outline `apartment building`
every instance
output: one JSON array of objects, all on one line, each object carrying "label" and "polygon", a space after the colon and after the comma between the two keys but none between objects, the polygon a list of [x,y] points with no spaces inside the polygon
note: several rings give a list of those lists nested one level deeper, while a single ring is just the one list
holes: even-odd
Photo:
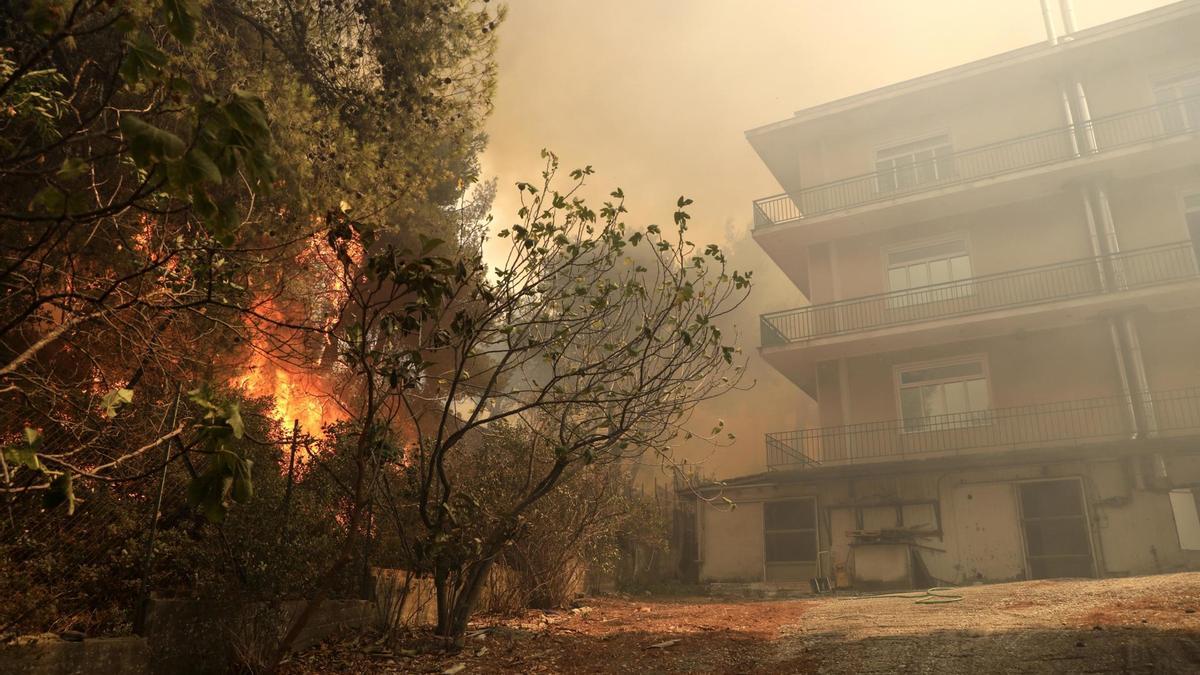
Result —
[{"label": "apartment building", "polygon": [[806,428],[767,434],[764,471],[705,488],[736,503],[735,509],[703,508],[698,511],[700,579],[715,582],[805,582],[817,576],[859,588],[1058,577],[1102,577],[1200,568],[1200,267],[1200,2],[1190,0],[1077,32],[1067,6],[1045,42],[798,112],[788,119],[746,132],[749,141],[785,191],[754,202],[754,238],[811,302],[761,317],[761,356],[816,401],[819,417]]}]

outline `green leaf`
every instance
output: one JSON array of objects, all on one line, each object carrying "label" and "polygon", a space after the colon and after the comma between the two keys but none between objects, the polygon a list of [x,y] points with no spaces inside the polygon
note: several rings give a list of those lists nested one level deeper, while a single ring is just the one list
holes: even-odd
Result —
[{"label": "green leaf", "polygon": [[182,44],[191,44],[195,37],[200,9],[198,0],[163,0],[162,6],[166,19],[168,29]]},{"label": "green leaf", "polygon": [[43,469],[35,449],[28,447],[15,446],[4,449],[4,458],[6,463],[11,466],[23,466],[35,471],[39,471]]},{"label": "green leaf", "polygon": [[235,91],[230,100],[224,105],[224,110],[235,127],[244,134],[253,138],[269,138],[270,132],[265,104],[259,97],[245,92]]},{"label": "green leaf", "polygon": [[227,514],[227,509],[224,504],[223,500],[213,500],[204,502],[201,506],[201,512],[208,521],[215,524],[219,524],[223,522]]},{"label": "green leaf", "polygon": [[425,235],[417,233],[421,244],[421,255],[423,256],[427,255],[440,246],[445,243],[443,239],[427,237]]},{"label": "green leaf", "polygon": [[43,497],[43,507],[48,510],[54,508],[66,502],[68,515],[73,515],[76,507],[76,500],[73,490],[73,476],[69,473],[63,473],[53,479],[48,490]]},{"label": "green leaf", "polygon": [[111,391],[104,395],[101,400],[101,404],[105,417],[111,419],[115,417],[117,413],[117,408],[132,402],[134,393],[133,390],[125,388],[119,388]]},{"label": "green leaf", "polygon": [[219,185],[222,181],[222,173],[213,160],[201,149],[193,147],[181,158],[172,162],[168,166],[168,174],[173,184],[180,188],[205,181]]},{"label": "green leaf", "polygon": [[78,157],[69,157],[63,161],[57,174],[60,179],[67,181],[72,180],[84,174],[89,167],[89,163]]},{"label": "green leaf", "polygon": [[40,431],[25,425],[23,432],[24,438],[25,436],[27,446],[33,448],[39,446],[42,440],[42,435]]},{"label": "green leaf", "polygon": [[34,197],[31,204],[31,208],[35,209],[40,208],[48,213],[56,214],[60,214],[64,212],[66,208],[66,194],[59,189],[53,186],[47,186],[37,193]]},{"label": "green leaf", "polygon": [[175,134],[152,125],[133,115],[125,114],[120,119],[119,126],[128,144],[130,154],[138,165],[144,167],[170,159],[181,157],[187,148],[185,142]]},{"label": "green leaf", "polygon": [[126,83],[132,85],[157,76],[167,61],[167,56],[162,52],[148,35],[144,33],[140,33],[131,39],[126,41],[126,53],[119,69],[119,74]]}]

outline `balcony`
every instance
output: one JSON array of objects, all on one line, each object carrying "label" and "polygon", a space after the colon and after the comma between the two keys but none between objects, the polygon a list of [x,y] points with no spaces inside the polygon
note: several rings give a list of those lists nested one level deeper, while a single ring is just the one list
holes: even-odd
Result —
[{"label": "balcony", "polygon": [[[1051,403],[920,418],[916,420],[895,420],[766,434],[767,465],[769,470],[793,470],[962,455],[1021,449],[1072,447],[1133,438],[1134,427],[1131,403],[1123,396]],[[1147,393],[1143,402],[1144,416],[1155,420],[1155,436],[1162,438],[1189,436],[1200,432],[1200,388]]]},{"label": "balcony", "polygon": [[[1192,241],[1187,241],[1124,252],[1115,255],[1083,259],[977,277],[969,279],[766,314],[761,317],[761,345],[767,347],[800,343],[886,328],[1037,306],[1154,287],[1198,278],[1198,269]],[[1109,287],[1104,283],[1106,269],[1116,283]]]},{"label": "balcony", "polygon": [[[972,183],[1014,175],[1065,163],[1081,165],[1107,155],[1119,155],[1118,151],[1161,140],[1189,136],[1200,129],[1200,97],[1188,97],[1094,119],[1089,123],[1062,127],[950,153],[925,161],[801,189],[797,191],[760,199],[754,202],[754,230],[758,233],[780,225],[809,221],[833,214],[951,189]],[[1182,152],[1178,161],[1195,161]]]}]

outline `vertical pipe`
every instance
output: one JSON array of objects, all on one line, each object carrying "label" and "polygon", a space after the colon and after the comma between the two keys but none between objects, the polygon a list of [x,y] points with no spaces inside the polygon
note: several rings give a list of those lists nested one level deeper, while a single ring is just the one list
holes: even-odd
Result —
[{"label": "vertical pipe", "polygon": [[1047,41],[1050,45],[1056,45],[1058,41],[1056,34],[1050,6],[1049,0],[1041,0],[1041,6]]},{"label": "vertical pipe", "polygon": [[1127,418],[1131,432],[1131,438],[1138,438],[1142,436],[1141,425],[1135,404],[1128,376],[1128,367],[1125,360],[1123,347],[1115,318],[1109,318],[1107,322],[1120,384],[1125,405]]},{"label": "vertical pipe", "polygon": [[1096,260],[1097,270],[1101,291],[1108,291],[1108,275],[1094,211],[1087,189],[1082,187],[1081,193],[1093,256]]},{"label": "vertical pipe", "polygon": [[1074,86],[1076,96],[1080,119],[1079,121],[1083,129],[1086,148],[1089,153],[1095,153],[1098,149],[1095,133],[1090,113],[1090,109],[1082,83],[1076,79]]},{"label": "vertical pipe", "polygon": [[1069,39],[1076,30],[1074,16],[1073,5],[1071,0],[1059,0],[1060,10],[1062,17],[1064,33],[1064,39]]},{"label": "vertical pipe", "polygon": [[[1157,423],[1137,327],[1132,317],[1126,314],[1120,318],[1129,369],[1132,374],[1136,388],[1134,392],[1141,415],[1139,431],[1151,436],[1157,432]],[[1103,185],[1095,184],[1094,193],[1100,212],[1101,220],[1104,230],[1104,244],[1110,257],[1113,287],[1118,290],[1123,289],[1127,286],[1127,280],[1119,262],[1111,257],[1121,252],[1115,228],[1115,222],[1106,190]],[[1124,386],[1128,387],[1129,374],[1123,374]]]},{"label": "vertical pipe", "polygon": [[1114,257],[1121,252],[1115,227],[1115,223],[1106,189],[1098,183],[1093,186],[1093,195],[1099,208],[1100,218],[1104,236],[1102,241],[1105,248],[1105,252],[1109,257],[1108,262],[1111,275],[1111,284],[1114,289],[1120,290],[1126,287],[1126,279],[1119,261]]},{"label": "vertical pipe", "polygon": [[1136,382],[1144,426],[1144,430],[1147,436],[1154,436],[1157,432],[1157,423],[1153,400],[1152,400],[1137,328],[1131,316],[1127,314],[1122,317],[1122,326],[1133,366],[1133,372]]},{"label": "vertical pipe", "polygon": [[1062,104],[1072,150],[1073,157],[1078,157],[1081,155],[1073,111],[1071,107],[1070,96],[1065,86],[1061,91]]}]

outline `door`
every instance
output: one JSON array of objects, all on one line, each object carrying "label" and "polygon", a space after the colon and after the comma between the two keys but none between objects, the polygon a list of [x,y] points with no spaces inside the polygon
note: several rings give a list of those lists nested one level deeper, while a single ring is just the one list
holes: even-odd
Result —
[{"label": "door", "polygon": [[807,580],[820,575],[818,568],[818,550],[816,500],[812,498],[803,498],[783,501],[772,501],[763,503],[765,581],[798,581]]},{"label": "door", "polygon": [[1029,575],[1033,579],[1065,577],[1095,577],[1095,568],[1081,481],[1075,479],[1027,482],[1018,484],[1021,518]]}]

